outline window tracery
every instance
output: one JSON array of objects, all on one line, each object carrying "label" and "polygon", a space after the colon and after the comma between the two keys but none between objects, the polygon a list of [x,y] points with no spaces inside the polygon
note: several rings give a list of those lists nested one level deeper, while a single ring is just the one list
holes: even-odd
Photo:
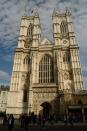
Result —
[{"label": "window tracery", "polygon": [[64,56],[63,57],[63,62],[66,63],[70,62],[70,56],[69,52],[65,52]]},{"label": "window tracery", "polygon": [[50,83],[54,82],[54,78],[53,67],[53,63],[52,59],[49,55],[45,55],[41,60],[39,64],[39,83]]},{"label": "window tracery", "polygon": [[62,21],[60,27],[61,32],[62,36],[64,36],[68,33],[68,29],[67,22],[66,21]]},{"label": "window tracery", "polygon": [[26,64],[29,64],[30,62],[29,56],[27,56],[24,58],[24,62],[22,63]]},{"label": "window tracery", "polygon": [[33,26],[30,22],[30,24],[27,30],[27,36],[30,38],[32,38],[33,30]]}]

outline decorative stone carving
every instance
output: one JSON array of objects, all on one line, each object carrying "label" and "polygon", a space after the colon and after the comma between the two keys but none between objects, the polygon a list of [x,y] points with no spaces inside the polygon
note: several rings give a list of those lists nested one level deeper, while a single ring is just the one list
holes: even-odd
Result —
[{"label": "decorative stone carving", "polygon": [[25,81],[26,77],[25,73],[24,75],[23,73],[22,76],[21,80],[24,81]]},{"label": "decorative stone carving", "polygon": [[64,89],[69,91],[73,91],[73,85],[71,80],[68,80],[64,82]]},{"label": "decorative stone carving", "polygon": [[64,79],[67,80],[71,80],[72,78],[72,72],[70,71],[64,71],[63,74]]},{"label": "decorative stone carving", "polygon": [[63,76],[65,80],[69,79],[70,78],[69,73],[68,71],[65,71]]},{"label": "decorative stone carving", "polygon": [[81,74],[81,70],[79,69],[77,69],[76,73],[77,71],[77,75],[80,75]]},{"label": "decorative stone carving", "polygon": [[27,37],[25,42],[24,45],[25,48],[29,48],[32,42],[32,40]]},{"label": "decorative stone carving", "polygon": [[22,80],[26,80],[26,82],[29,78],[29,73],[23,73],[22,76]]},{"label": "decorative stone carving", "polygon": [[26,42],[24,45],[25,48],[29,48],[31,46]]},{"label": "decorative stone carving", "polygon": [[48,88],[41,88],[43,89],[39,88],[33,88],[33,92],[36,93],[45,93],[52,92],[53,93],[57,91],[57,89],[55,88],[50,88],[52,89]]},{"label": "decorative stone carving", "polygon": [[63,39],[62,42],[63,46],[69,46],[69,41],[67,39]]}]

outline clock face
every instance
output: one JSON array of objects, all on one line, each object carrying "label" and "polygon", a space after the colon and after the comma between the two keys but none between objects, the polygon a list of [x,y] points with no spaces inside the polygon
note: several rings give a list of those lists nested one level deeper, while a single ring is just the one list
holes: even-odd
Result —
[{"label": "clock face", "polygon": [[63,46],[69,46],[69,41],[67,39],[63,39],[62,42]]},{"label": "clock face", "polygon": [[63,44],[67,44],[67,40],[63,40]]}]

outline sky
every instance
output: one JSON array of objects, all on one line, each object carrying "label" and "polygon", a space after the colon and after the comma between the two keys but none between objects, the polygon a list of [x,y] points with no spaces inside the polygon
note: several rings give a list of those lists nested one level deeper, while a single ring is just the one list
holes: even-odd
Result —
[{"label": "sky", "polygon": [[58,12],[63,12],[65,9],[65,7],[69,7],[71,11],[72,15],[73,22],[73,26],[76,38],[76,41],[80,48],[80,57],[82,69],[82,71],[84,78],[84,85],[87,90],[86,84],[87,82],[87,41],[87,0],[0,0],[0,85],[3,84],[10,84],[12,71],[14,57],[15,49],[17,48],[19,32],[20,30],[20,26],[21,18],[24,14],[31,15],[31,13],[32,9],[34,13],[36,10],[39,14],[41,21],[42,35],[42,39],[47,36],[50,39],[52,39],[52,30],[52,14],[54,9],[60,11]]}]

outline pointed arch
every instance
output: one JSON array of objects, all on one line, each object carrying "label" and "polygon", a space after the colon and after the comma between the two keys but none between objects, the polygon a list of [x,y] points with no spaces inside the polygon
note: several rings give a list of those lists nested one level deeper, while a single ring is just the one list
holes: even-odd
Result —
[{"label": "pointed arch", "polygon": [[66,63],[70,62],[70,53],[69,52],[65,52],[63,56],[63,62]]},{"label": "pointed arch", "polygon": [[30,24],[27,30],[27,35],[28,37],[32,37],[33,31],[33,26],[30,22]]},{"label": "pointed arch", "polygon": [[24,59],[23,64],[29,64],[30,62],[29,56],[27,55]]},{"label": "pointed arch", "polygon": [[54,82],[54,74],[53,65],[53,61],[50,55],[46,54],[42,57],[42,58],[39,63],[39,83],[50,83]]},{"label": "pointed arch", "polygon": [[64,36],[68,33],[68,26],[66,21],[62,21],[60,26],[60,30],[63,37]]}]

